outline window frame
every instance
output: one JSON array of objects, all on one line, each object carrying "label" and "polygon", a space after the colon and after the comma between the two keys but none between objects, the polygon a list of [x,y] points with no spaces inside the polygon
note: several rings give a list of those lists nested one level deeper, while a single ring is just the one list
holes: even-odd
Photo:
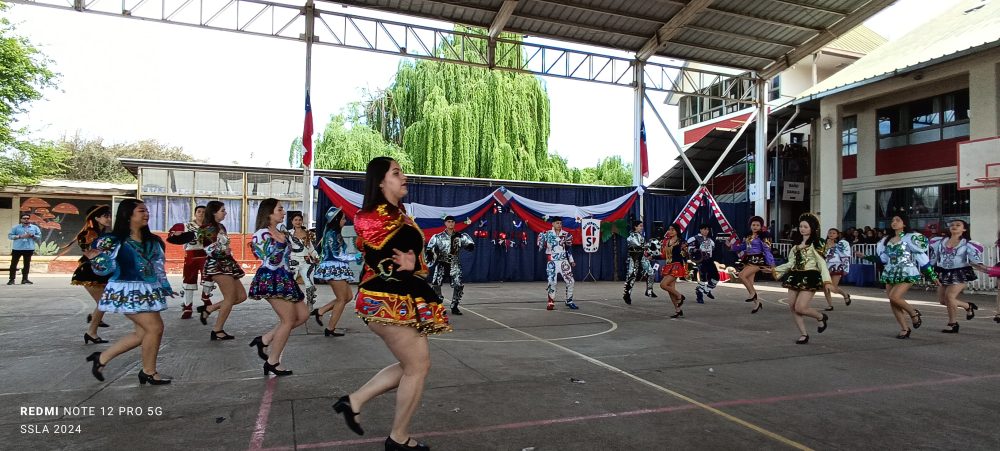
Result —
[{"label": "window frame", "polygon": [[[967,100],[964,104],[968,104],[969,88],[952,91],[929,97],[913,100],[909,102],[877,108],[875,118],[876,122],[875,127],[877,135],[877,150],[888,150],[913,145],[923,144],[969,136],[970,121],[968,117],[951,121],[946,120],[944,107],[949,96],[959,96],[964,95]],[[927,102],[931,101],[933,110],[932,115],[936,116],[938,123],[918,128],[913,128],[912,108],[915,104]],[[880,130],[880,112],[895,108],[899,127],[897,131],[883,134]],[[928,132],[936,132],[936,138],[926,139],[920,137],[932,134]],[[954,102],[956,109],[959,102]]]}]

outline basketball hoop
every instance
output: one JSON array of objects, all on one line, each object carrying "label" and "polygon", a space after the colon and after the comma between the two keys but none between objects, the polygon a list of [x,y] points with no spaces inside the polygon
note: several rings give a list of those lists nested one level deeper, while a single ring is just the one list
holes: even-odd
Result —
[{"label": "basketball hoop", "polygon": [[993,188],[1000,187],[1000,177],[981,177],[979,178],[975,178],[975,181],[983,186],[988,188],[991,187]]}]

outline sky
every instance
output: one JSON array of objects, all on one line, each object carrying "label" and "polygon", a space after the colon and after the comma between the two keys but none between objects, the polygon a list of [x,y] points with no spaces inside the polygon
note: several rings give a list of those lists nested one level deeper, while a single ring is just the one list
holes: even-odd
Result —
[{"label": "sky", "polygon": [[[19,126],[27,127],[33,139],[54,139],[78,133],[89,138],[102,138],[108,144],[150,139],[181,147],[192,156],[212,163],[287,167],[290,142],[302,132],[304,109],[305,47],[299,42],[16,4],[7,14],[21,35],[29,38],[52,62],[52,68],[60,74],[58,89],[45,91],[45,99],[30,104],[28,113],[19,116]],[[541,76],[552,102],[549,150],[567,158],[571,167],[589,167],[605,156],[620,154],[627,163],[632,161],[633,90],[627,88]],[[317,130],[349,103],[361,99],[363,91],[387,88],[402,57],[324,46],[314,46],[311,101]],[[898,38],[958,2],[954,0],[901,0],[865,23],[888,39]],[[645,113],[651,177],[644,181],[648,183],[673,166],[677,152],[647,104]],[[677,137],[677,108],[662,104],[665,93],[648,92],[651,99]],[[357,8],[344,8],[343,12],[357,13]]]}]

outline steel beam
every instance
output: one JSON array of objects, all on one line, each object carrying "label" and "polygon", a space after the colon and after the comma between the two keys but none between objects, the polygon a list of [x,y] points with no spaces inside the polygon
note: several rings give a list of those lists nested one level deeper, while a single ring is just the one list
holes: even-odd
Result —
[{"label": "steel beam", "polygon": [[671,40],[681,32],[684,26],[691,22],[703,11],[711,4],[713,0],[691,0],[677,13],[666,22],[656,33],[653,37],[649,38],[636,54],[636,58],[641,61],[645,61],[669,45]]},{"label": "steel beam", "polygon": [[488,30],[488,35],[490,39],[496,39],[500,35],[518,4],[518,0],[505,0],[500,9],[494,18]]}]

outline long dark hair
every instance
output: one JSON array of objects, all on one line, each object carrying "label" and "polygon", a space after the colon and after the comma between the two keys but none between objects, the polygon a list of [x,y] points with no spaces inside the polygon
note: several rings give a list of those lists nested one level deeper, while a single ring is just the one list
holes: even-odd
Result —
[{"label": "long dark hair", "polygon": [[[141,200],[133,198],[124,199],[119,205],[111,234],[123,242],[131,236],[130,220],[135,210],[139,205],[145,204]],[[164,242],[160,237],[152,233],[147,225],[140,228],[140,234],[144,245],[151,242],[159,245],[161,249],[164,249]]]},{"label": "long dark hair", "polygon": [[215,227],[217,231],[221,232],[225,228],[215,218],[215,214],[225,206],[225,205],[222,201],[214,200],[207,203],[203,222],[203,226],[208,226]]},{"label": "long dark hair", "polygon": [[83,227],[78,234],[76,238],[78,242],[88,242],[95,238],[104,232],[101,225],[96,219],[106,214],[110,214],[111,210],[110,206],[106,205],[95,205],[90,207],[89,207],[86,213],[86,221]]},{"label": "long dark hair", "polygon": [[[286,229],[290,232],[295,233],[295,228],[293,224],[293,220],[297,217],[302,217],[304,220],[304,217],[301,211],[288,211],[286,214]],[[307,225],[303,224],[303,229],[307,229]]]},{"label": "long dark hair", "polygon": [[371,211],[381,204],[386,204],[391,206],[389,207],[399,209],[399,206],[389,204],[382,191],[381,184],[393,161],[396,161],[389,157],[382,156],[372,159],[368,164],[366,169],[364,185],[364,196],[361,211],[367,212]]},{"label": "long dark hair", "polygon": [[[805,213],[800,215],[797,222],[800,223],[804,221],[808,224],[811,230],[809,237],[806,241],[806,244],[818,249],[822,249],[826,238],[820,239],[818,233],[820,231],[820,227],[818,219],[815,215],[809,213]],[[803,237],[797,225],[793,230],[792,235],[792,242],[796,245],[802,243]]]},{"label": "long dark hair", "polygon": [[[681,231],[681,227],[676,223],[672,223],[667,226],[667,231],[673,228],[676,234],[675,236],[678,242],[683,241],[683,236]],[[664,241],[668,240],[667,239],[666,232],[665,230],[664,237]]]},{"label": "long dark hair", "polygon": [[342,231],[342,227],[340,223],[341,218],[345,215],[344,210],[339,210],[330,221],[326,223],[325,228],[327,230],[332,230],[340,235]]},{"label": "long dark hair", "polygon": [[257,230],[270,227],[270,215],[273,214],[278,205],[278,200],[274,198],[266,198],[259,204],[255,222],[255,230]]},{"label": "long dark hair", "polygon": [[882,241],[883,246],[888,245],[889,240],[896,236],[896,232],[892,228],[891,223],[892,217],[899,217],[904,224],[903,233],[904,234],[913,232],[911,227],[910,227],[908,222],[908,218],[905,213],[900,212],[891,214],[889,218],[890,220],[889,224],[886,228],[886,234]]}]

